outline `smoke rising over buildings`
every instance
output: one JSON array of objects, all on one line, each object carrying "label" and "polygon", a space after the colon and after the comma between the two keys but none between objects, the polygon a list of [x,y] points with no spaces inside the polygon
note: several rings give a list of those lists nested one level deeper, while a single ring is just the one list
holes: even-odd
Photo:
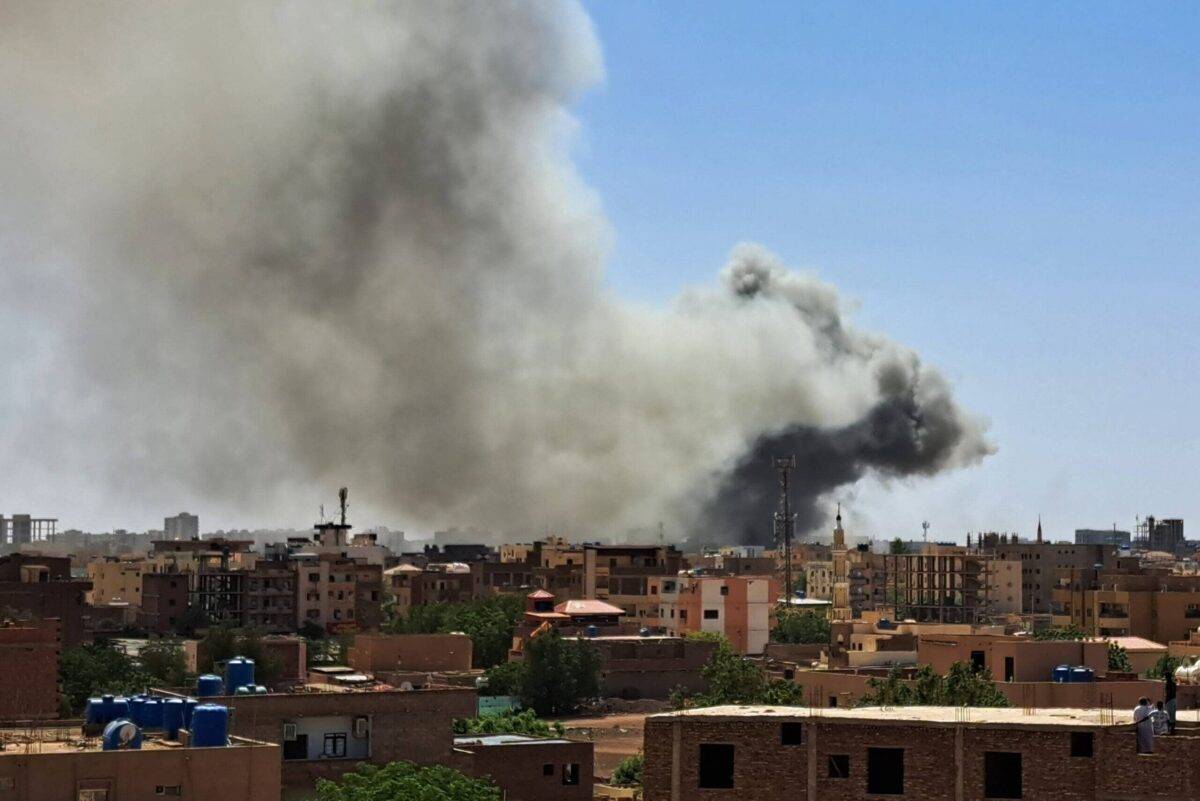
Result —
[{"label": "smoke rising over buildings", "polygon": [[16,356],[2,377],[40,388],[35,397],[2,397],[8,457],[36,446],[54,470],[30,472],[28,481],[52,482],[78,472],[116,497],[175,507],[182,491],[240,510],[311,502],[311,488],[348,485],[379,508],[411,520],[604,530],[661,519],[729,534],[765,532],[775,487],[767,456],[796,451],[800,530],[817,520],[815,500],[873,470],[889,476],[923,476],[976,462],[991,451],[980,421],[958,407],[943,379],[907,348],[850,326],[834,287],[788,269],[758,245],[738,245],[715,285],[688,290],[665,310],[623,303],[602,282],[609,232],[597,201],[570,163],[571,103],[603,76],[599,48],[585,13],[577,4],[509,2],[58,4],[17,0],[0,11],[0,292],[21,310],[0,321],[0,343]]}]

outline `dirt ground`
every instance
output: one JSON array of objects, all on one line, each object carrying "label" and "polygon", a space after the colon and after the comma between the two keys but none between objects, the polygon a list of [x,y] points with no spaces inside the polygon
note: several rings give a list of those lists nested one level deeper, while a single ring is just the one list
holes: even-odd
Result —
[{"label": "dirt ground", "polygon": [[568,738],[593,741],[594,745],[595,766],[594,770],[596,777],[605,779],[611,776],[612,772],[622,759],[643,750],[643,736],[646,713],[642,713],[615,714],[598,717],[575,718],[562,721]]}]

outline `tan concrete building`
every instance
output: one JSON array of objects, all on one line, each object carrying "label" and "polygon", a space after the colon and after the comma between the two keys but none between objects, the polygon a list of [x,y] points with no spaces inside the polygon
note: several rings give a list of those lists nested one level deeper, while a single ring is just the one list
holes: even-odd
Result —
[{"label": "tan concrete building", "polygon": [[92,589],[87,594],[87,602],[94,606],[124,603],[137,607],[141,606],[142,576],[144,564],[144,559],[129,559],[121,557],[103,557],[90,561],[87,565],[87,579],[92,582]]},{"label": "tan concrete building", "polygon": [[1081,666],[1093,669],[1098,677],[1107,674],[1107,643],[1096,641],[1033,640],[1027,637],[987,634],[931,634],[919,635],[917,646],[917,663],[930,666],[941,675],[945,675],[956,661],[990,670],[994,679],[1007,682],[1040,682],[1051,681],[1054,668],[1060,665]]},{"label": "tan concrete building", "polygon": [[1200,576],[1171,575],[1165,572],[1123,568],[1114,570],[1066,570],[1053,593],[1054,603],[1052,621],[1055,626],[1074,626],[1094,637],[1140,637],[1159,643],[1183,640],[1200,625]]},{"label": "tan concrete building", "polygon": [[0,753],[0,800],[5,801],[155,801],[171,796],[198,801],[279,801],[281,789],[280,746],[231,736],[227,747],[193,748],[146,734],[139,749],[103,751],[98,738],[81,738],[78,728],[49,728],[0,731],[0,741],[7,746]]},{"label": "tan concrete building", "polygon": [[651,585],[652,591],[657,587],[658,617],[656,623],[671,634],[683,635],[689,632],[709,632],[723,634],[737,653],[757,655],[762,653],[768,641],[775,614],[775,606],[781,590],[779,582],[773,577],[722,577],[681,575],[673,579],[656,578]]},{"label": "tan concrete building", "polygon": [[584,547],[584,599],[605,601],[625,609],[625,616],[642,625],[654,625],[659,616],[659,598],[650,592],[651,577],[676,577],[683,565],[682,554],[673,546],[606,546],[589,544]]}]

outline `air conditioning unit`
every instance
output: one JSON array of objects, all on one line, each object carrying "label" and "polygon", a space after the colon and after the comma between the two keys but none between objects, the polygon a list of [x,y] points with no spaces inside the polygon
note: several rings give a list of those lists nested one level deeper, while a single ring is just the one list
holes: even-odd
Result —
[{"label": "air conditioning unit", "polygon": [[369,730],[369,719],[364,716],[354,718],[353,725],[353,733],[356,738],[364,738],[368,736]]},{"label": "air conditioning unit", "polygon": [[296,740],[298,735],[297,725],[294,723],[283,723],[283,739],[288,742],[292,742]]}]

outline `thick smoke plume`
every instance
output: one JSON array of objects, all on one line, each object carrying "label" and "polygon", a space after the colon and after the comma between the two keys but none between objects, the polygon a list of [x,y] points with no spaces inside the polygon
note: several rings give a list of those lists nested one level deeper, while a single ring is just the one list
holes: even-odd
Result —
[{"label": "thick smoke plume", "polygon": [[602,76],[599,49],[586,15],[575,3],[459,2],[330,3],[302,2],[55,3],[15,0],[0,6],[0,283],[6,301],[1,343],[8,349],[5,456],[40,454],[15,487],[57,486],[68,508],[75,474],[122,503],[169,511],[196,496],[261,522],[273,514],[307,517],[317,491],[346,484],[373,510],[411,521],[606,534],[662,519],[722,536],[758,536],[774,500],[770,453],[799,454],[802,523],[815,522],[815,499],[874,470],[893,476],[927,475],[975,462],[990,451],[979,422],[958,408],[941,378],[903,347],[850,328],[833,287],[785,269],[761,247],[738,246],[716,287],[689,290],[668,309],[636,308],[609,295],[601,275],[609,233],[597,203],[570,163],[571,103]]}]

